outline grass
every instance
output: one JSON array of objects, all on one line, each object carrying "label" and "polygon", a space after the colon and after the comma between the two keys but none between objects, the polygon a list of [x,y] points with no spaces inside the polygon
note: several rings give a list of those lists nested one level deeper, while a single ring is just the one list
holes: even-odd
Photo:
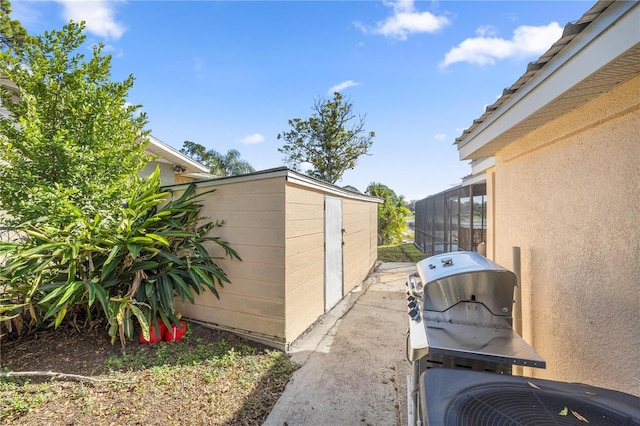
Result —
[{"label": "grass", "polygon": [[378,246],[378,260],[385,262],[403,262],[416,263],[426,257],[414,244],[400,244],[402,245],[386,246]]},{"label": "grass", "polygon": [[36,382],[12,377],[0,379],[0,423],[27,425],[58,424],[135,425],[141,424],[150,425],[196,424],[201,425],[258,425],[263,423],[296,368],[284,353],[237,339],[230,341],[224,337],[216,338],[194,336],[188,331],[182,341],[173,343],[162,342],[152,345],[138,345],[133,343],[124,350],[103,360],[102,365],[95,369],[91,377],[112,380],[99,383],[53,380]]}]

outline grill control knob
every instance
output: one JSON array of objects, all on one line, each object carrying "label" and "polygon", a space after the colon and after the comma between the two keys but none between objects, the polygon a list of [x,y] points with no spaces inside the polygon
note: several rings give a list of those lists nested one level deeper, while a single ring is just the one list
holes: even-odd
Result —
[{"label": "grill control knob", "polygon": [[413,308],[414,309],[410,309],[409,314],[410,318],[417,321],[418,320],[420,319],[420,314],[417,309]]},{"label": "grill control knob", "polygon": [[414,301],[410,301],[412,302],[408,303],[409,310],[414,309],[417,307],[417,303]]}]

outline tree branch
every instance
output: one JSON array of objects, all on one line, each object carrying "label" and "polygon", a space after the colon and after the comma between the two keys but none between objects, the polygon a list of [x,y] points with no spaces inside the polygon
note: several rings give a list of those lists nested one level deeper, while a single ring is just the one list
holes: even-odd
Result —
[{"label": "tree branch", "polygon": [[0,377],[46,377],[57,378],[80,382],[101,383],[108,382],[126,384],[133,384],[137,382],[137,379],[128,381],[115,379],[106,379],[87,376],[73,374],[69,374],[50,371],[27,371],[23,372],[6,372],[0,373]]}]

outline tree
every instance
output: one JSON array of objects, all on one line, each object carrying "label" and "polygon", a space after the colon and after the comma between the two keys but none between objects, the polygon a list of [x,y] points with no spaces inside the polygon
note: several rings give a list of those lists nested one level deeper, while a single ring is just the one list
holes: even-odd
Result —
[{"label": "tree", "polygon": [[405,207],[405,203],[404,196],[399,196],[392,190],[388,187],[380,183],[373,182],[366,188],[366,193],[383,199],[383,203],[378,205],[378,245],[396,244],[402,241],[403,233],[407,227],[407,220],[411,215],[411,211]]},{"label": "tree", "polygon": [[226,156],[212,149],[208,150],[203,146],[197,143],[189,141],[183,141],[183,147],[180,151],[209,168],[211,174],[218,176],[230,176],[254,172],[255,170],[248,161],[241,159],[241,154],[235,149],[228,150]]},{"label": "tree", "polygon": [[107,318],[111,338],[119,336],[122,344],[132,337],[136,318],[147,338],[151,321],[157,323],[158,315],[166,325],[179,322],[175,302],[176,297],[193,302],[195,294],[208,290],[218,297],[217,288],[230,281],[209,251],[217,245],[231,258],[240,258],[225,242],[207,234],[223,222],[205,222],[200,213],[202,205],[197,199],[209,192],[197,192],[193,183],[177,199],[160,189],[159,169],[146,179],[139,178],[136,172],[145,166],[146,116],[138,113],[139,106],[128,105],[125,100],[133,81],[132,75],[123,82],[110,82],[110,56],[101,56],[102,45],[93,47],[93,57],[86,62],[79,50],[84,41],[83,25],[72,22],[59,31],[46,32],[40,37],[27,36],[23,46],[15,45],[0,53],[0,74],[10,81],[2,87],[1,99],[4,110],[0,116],[0,209],[9,212],[16,237],[0,243],[0,328],[8,321],[29,321],[29,326],[57,325],[71,317],[76,327],[90,327],[94,320]]},{"label": "tree", "polygon": [[125,100],[134,80],[131,75],[123,82],[110,82],[110,55],[102,56],[102,45],[93,46],[93,56],[88,61],[78,51],[85,40],[84,25],[71,22],[60,30],[55,30],[38,37],[27,36],[24,45],[15,45],[0,53],[0,73],[12,83],[2,87],[1,100],[7,114],[0,117],[0,158],[4,164],[0,168],[0,210],[6,210],[16,223],[46,217],[62,226],[66,219],[62,205],[70,202],[88,215],[99,213],[104,217],[111,217],[136,182],[131,175],[143,168],[149,159],[145,154],[145,135],[146,115],[139,112],[140,106],[127,104]]},{"label": "tree", "polygon": [[11,3],[7,0],[0,0],[0,44],[2,48],[9,48],[15,46],[22,46],[24,43],[27,35],[26,31],[19,21],[11,19],[9,16],[11,13]]},{"label": "tree", "polygon": [[359,157],[368,153],[376,133],[364,131],[365,116],[359,116],[354,124],[348,128],[350,120],[356,119],[351,102],[343,97],[339,92],[335,92],[333,100],[327,100],[317,99],[312,109],[315,113],[306,120],[295,118],[288,121],[293,130],[278,134],[276,138],[285,140],[284,146],[277,150],[285,155],[284,162],[295,170],[300,170],[301,164],[306,163],[310,164],[312,168],[306,174],[333,184],[340,180],[346,170],[355,168]]}]

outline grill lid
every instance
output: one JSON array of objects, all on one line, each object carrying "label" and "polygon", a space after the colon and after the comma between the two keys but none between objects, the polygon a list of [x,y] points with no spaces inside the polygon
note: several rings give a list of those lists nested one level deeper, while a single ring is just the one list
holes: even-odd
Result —
[{"label": "grill lid", "polygon": [[412,316],[410,322],[409,359],[413,361],[426,355],[474,359],[484,362],[545,368],[545,362],[512,328],[513,293],[518,280],[514,273],[475,252],[452,252],[426,258],[417,264],[417,272],[423,285],[418,285],[414,281],[415,273],[408,277],[409,290],[421,288],[417,295],[421,310],[420,314]]},{"label": "grill lid", "polygon": [[427,258],[417,263],[417,270],[424,288],[423,293],[423,309],[432,311],[443,312],[459,302],[473,300],[483,304],[496,316],[504,316],[511,317],[513,302],[514,289],[517,284],[517,278],[514,273],[475,252],[451,252]]}]

